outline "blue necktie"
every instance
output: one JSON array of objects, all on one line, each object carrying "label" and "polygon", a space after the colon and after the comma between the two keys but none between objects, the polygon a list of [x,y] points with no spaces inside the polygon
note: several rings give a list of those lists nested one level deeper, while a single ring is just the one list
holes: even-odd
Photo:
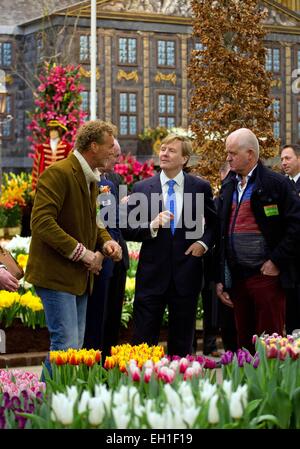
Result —
[{"label": "blue necktie", "polygon": [[166,209],[170,211],[174,216],[174,218],[170,223],[170,228],[173,235],[174,235],[175,230],[176,226],[176,197],[174,189],[174,186],[177,182],[173,180],[169,180],[167,183],[169,187],[168,188],[166,203]]}]

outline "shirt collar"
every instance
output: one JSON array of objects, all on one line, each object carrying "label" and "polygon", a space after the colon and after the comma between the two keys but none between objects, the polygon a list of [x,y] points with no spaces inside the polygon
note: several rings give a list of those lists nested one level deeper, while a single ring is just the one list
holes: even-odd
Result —
[{"label": "shirt collar", "polygon": [[[257,163],[251,171],[250,171],[246,177],[246,182],[247,184],[249,180],[257,166]],[[236,174],[236,179],[240,182],[242,178],[242,176],[238,174]]]},{"label": "shirt collar", "polygon": [[81,166],[88,185],[92,182],[99,182],[100,180],[100,173],[98,169],[97,168],[93,170],[92,170],[90,166],[82,155],[81,153],[76,150],[74,150],[74,154],[75,156],[78,160]]},{"label": "shirt collar", "polygon": [[292,180],[296,183],[300,177],[300,171],[296,176],[292,177],[289,176],[290,180]]},{"label": "shirt collar", "polygon": [[[172,178],[175,181],[178,186],[182,186],[184,181],[184,175],[182,170],[175,176],[177,177]],[[163,187],[171,178],[168,178],[164,171],[162,170],[160,174],[160,178],[161,184]]]}]

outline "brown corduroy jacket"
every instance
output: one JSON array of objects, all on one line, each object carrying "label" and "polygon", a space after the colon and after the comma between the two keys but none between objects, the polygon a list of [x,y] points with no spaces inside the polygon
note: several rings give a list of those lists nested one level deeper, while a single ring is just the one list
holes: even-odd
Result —
[{"label": "brown corduroy jacket", "polygon": [[87,290],[88,280],[91,288],[92,278],[82,262],[73,262],[68,258],[75,248],[78,242],[82,243],[86,248],[94,251],[97,242],[101,248],[104,242],[112,239],[109,233],[104,229],[99,229],[96,224],[96,200],[98,189],[96,183],[91,183],[91,193],[89,193],[84,173],[78,160],[73,153],[67,158],[50,166],[39,178],[31,218],[32,237],[28,262],[25,277],[27,281],[37,286],[54,290],[67,292],[76,295],[81,295]]}]

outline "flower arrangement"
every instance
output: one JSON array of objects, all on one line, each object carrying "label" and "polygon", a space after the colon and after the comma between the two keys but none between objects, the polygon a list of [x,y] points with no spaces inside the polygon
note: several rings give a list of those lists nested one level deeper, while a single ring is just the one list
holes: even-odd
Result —
[{"label": "flower arrangement", "polygon": [[142,141],[150,141],[153,143],[158,139],[162,140],[163,138],[167,136],[168,132],[168,129],[164,127],[158,127],[154,128],[148,127],[143,130],[143,132],[138,135],[139,139]]},{"label": "flower arrangement", "polygon": [[25,237],[15,236],[8,242],[3,245],[6,249],[12,253],[15,258],[20,254],[28,255],[29,253],[29,249],[30,245],[31,237]]},{"label": "flower arrangement", "polygon": [[0,203],[1,204],[0,211],[0,227],[14,227],[19,225],[21,221],[22,210],[32,198],[31,179],[31,175],[24,173],[17,175],[13,173],[3,173],[3,182],[2,180]]},{"label": "flower arrangement", "polygon": [[33,413],[36,407],[36,403],[40,402],[46,387],[45,383],[39,381],[37,374],[23,371],[18,369],[9,370],[0,370],[0,429],[10,428],[17,428],[22,429],[26,426],[27,418],[20,413]]},{"label": "flower arrangement", "polygon": [[127,184],[129,190],[131,190],[134,183],[140,180],[142,180],[153,176],[155,172],[154,169],[154,163],[152,159],[144,162],[143,164],[137,161],[136,157],[129,153],[125,155],[121,155],[119,159],[119,163],[114,166],[114,171],[122,176],[124,183]]},{"label": "flower arrangement", "polygon": [[24,294],[20,294],[17,292],[9,292],[4,290],[0,290],[0,321],[2,326],[7,327],[11,326],[16,317],[20,319],[24,326],[30,327],[34,329],[38,326],[41,327],[46,327],[45,315],[42,303],[40,298],[29,291]]},{"label": "flower arrangement", "polygon": [[46,140],[46,125],[49,120],[57,120],[68,128],[63,138],[73,144],[77,129],[83,123],[86,113],[80,109],[82,101],[80,93],[85,89],[81,83],[80,67],[72,65],[63,66],[54,64],[45,63],[43,70],[39,77],[41,82],[37,90],[35,103],[36,107],[34,112],[30,115],[31,121],[28,128],[33,134],[28,138],[32,145],[32,150],[38,144]]}]

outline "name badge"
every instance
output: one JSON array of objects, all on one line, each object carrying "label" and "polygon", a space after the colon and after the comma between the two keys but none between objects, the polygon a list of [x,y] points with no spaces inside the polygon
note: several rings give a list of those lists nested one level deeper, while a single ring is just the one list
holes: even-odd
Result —
[{"label": "name badge", "polygon": [[279,214],[279,212],[277,204],[274,204],[270,205],[264,206],[264,210],[265,214],[267,217],[274,216],[278,216]]}]

